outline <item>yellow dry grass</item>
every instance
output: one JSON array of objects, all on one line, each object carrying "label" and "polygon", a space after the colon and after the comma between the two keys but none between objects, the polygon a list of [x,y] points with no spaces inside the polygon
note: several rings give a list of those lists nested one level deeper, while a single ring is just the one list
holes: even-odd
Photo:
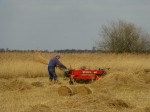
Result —
[{"label": "yellow dry grass", "polygon": [[[48,81],[48,75],[47,66],[50,58],[54,57],[57,54],[53,53],[16,53],[7,52],[3,53],[0,53],[0,112],[81,112],[127,112],[150,112],[150,56],[149,54],[131,54],[93,53],[84,53],[62,54],[60,61],[64,64],[69,68],[77,69],[82,68],[88,69],[109,68],[108,75],[101,79],[91,84],[88,84],[84,86],[91,88],[93,94],[85,95],[76,94],[72,96],[59,96],[58,89],[62,86],[69,86],[68,80],[63,80],[63,72],[57,68],[57,72],[59,76],[59,80],[63,83],[60,85],[56,84],[51,86]],[[85,85],[83,84],[75,84],[75,87],[80,87]]]}]

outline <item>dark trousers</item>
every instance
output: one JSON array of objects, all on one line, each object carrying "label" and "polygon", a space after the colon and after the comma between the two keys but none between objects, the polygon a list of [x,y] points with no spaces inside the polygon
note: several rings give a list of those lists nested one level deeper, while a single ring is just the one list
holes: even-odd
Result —
[{"label": "dark trousers", "polygon": [[50,66],[48,66],[49,75],[49,79],[52,80],[54,79],[55,81],[57,78],[57,76],[55,72],[55,69],[50,68]]}]

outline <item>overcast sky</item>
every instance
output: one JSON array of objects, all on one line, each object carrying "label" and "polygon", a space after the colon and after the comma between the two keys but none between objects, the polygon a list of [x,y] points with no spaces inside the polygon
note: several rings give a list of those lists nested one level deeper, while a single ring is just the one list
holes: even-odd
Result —
[{"label": "overcast sky", "polygon": [[146,32],[150,33],[150,0],[0,0],[0,48],[4,48],[26,50],[47,50],[51,51],[61,49],[91,49],[95,45],[95,41],[97,41],[99,36],[98,34],[101,26],[110,22],[115,21],[119,19],[129,22],[133,23],[139,27],[143,28]]}]

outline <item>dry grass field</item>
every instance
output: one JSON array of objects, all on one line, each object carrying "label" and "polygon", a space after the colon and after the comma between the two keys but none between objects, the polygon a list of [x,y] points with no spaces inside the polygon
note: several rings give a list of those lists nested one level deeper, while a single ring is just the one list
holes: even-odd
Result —
[{"label": "dry grass field", "polygon": [[58,96],[58,90],[60,87],[65,85],[70,86],[68,82],[70,80],[63,80],[63,71],[57,69],[56,71],[62,84],[50,84],[48,80],[48,73],[47,66],[49,59],[55,56],[55,53],[16,53],[7,52],[3,53],[0,53],[0,112],[128,112],[150,112],[150,54],[124,54],[100,53],[62,54],[60,61],[69,68],[70,67],[74,69],[81,69],[84,65],[87,69],[110,68],[108,75],[101,79],[97,81],[90,84],[76,84],[71,87],[78,87],[83,86],[90,88],[92,90],[92,94],[76,94],[72,96]]}]

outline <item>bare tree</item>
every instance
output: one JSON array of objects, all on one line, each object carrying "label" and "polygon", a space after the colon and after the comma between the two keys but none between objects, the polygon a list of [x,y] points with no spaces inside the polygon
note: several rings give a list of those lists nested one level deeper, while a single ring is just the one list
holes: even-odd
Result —
[{"label": "bare tree", "polygon": [[146,33],[140,28],[136,27],[134,24],[125,22],[121,20],[118,20],[120,21],[109,23],[111,24],[107,26],[105,25],[102,26],[100,34],[100,40],[98,42],[97,48],[101,50],[105,50],[118,53],[127,52],[144,52],[150,50],[150,40],[149,42],[150,35]]}]

